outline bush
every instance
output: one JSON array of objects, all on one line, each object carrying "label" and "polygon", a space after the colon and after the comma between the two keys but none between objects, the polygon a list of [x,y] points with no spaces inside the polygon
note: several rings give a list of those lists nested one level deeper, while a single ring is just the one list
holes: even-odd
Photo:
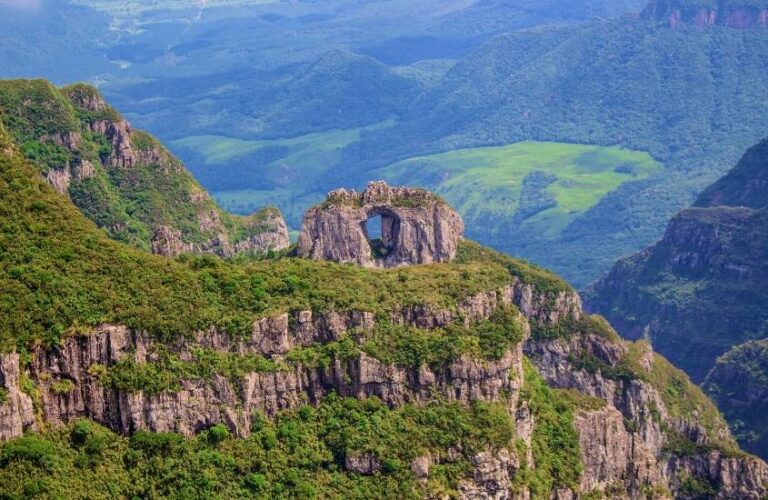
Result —
[{"label": "bush", "polygon": [[177,450],[183,444],[183,437],[175,433],[156,433],[144,431],[137,431],[130,439],[130,444],[131,448],[142,451],[150,455],[167,455]]},{"label": "bush", "polygon": [[5,466],[14,461],[23,461],[39,467],[49,467],[53,465],[57,458],[57,451],[52,443],[37,436],[26,436],[16,440],[6,443],[0,450],[0,466]]},{"label": "bush", "polygon": [[245,480],[245,484],[248,489],[254,492],[260,493],[265,492],[269,490],[269,482],[264,474],[252,473],[246,476]]},{"label": "bush", "polygon": [[92,433],[92,425],[87,421],[83,420],[79,420],[74,424],[70,433],[70,439],[72,443],[75,447],[80,447],[86,444]]},{"label": "bush", "polygon": [[216,445],[230,437],[230,433],[227,427],[223,424],[216,424],[208,430],[208,439],[210,443]]}]

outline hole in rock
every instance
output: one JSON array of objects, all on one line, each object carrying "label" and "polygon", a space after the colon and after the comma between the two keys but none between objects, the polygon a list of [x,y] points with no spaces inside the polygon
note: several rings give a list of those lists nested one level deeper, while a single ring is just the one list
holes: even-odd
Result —
[{"label": "hole in rock", "polygon": [[400,224],[399,219],[393,214],[386,212],[384,213],[374,213],[367,219],[364,225],[364,229],[374,258],[382,258],[391,254],[395,247],[397,241]]}]

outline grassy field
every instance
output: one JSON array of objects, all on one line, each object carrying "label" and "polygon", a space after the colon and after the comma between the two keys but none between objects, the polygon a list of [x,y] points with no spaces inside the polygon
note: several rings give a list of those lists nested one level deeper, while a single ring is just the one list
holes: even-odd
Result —
[{"label": "grassy field", "polygon": [[329,162],[335,162],[341,149],[358,140],[362,129],[350,129],[324,132],[305,135],[294,138],[271,140],[247,140],[214,135],[192,136],[173,141],[173,145],[194,150],[202,155],[207,165],[213,165],[222,164],[270,146],[283,146],[290,149],[290,154],[278,161],[285,163],[295,163],[299,164],[316,163],[325,165]]},{"label": "grassy field", "polygon": [[517,222],[522,225],[539,226],[543,236],[554,237],[577,216],[592,207],[604,196],[626,182],[644,179],[662,167],[646,153],[613,147],[541,142],[522,142],[505,146],[457,150],[430,156],[412,158],[373,172],[371,176],[382,178],[398,184],[406,184],[428,187],[437,191],[459,210],[470,223],[472,219],[508,221],[516,217],[525,177],[532,172],[545,173],[552,181],[541,194],[555,200],[556,205],[524,218],[518,217]]},{"label": "grassy field", "polygon": [[[393,184],[420,186],[437,191],[459,210],[465,220],[468,237],[541,263],[542,254],[561,239],[564,230],[575,220],[624,183],[642,180],[661,171],[662,166],[647,153],[615,147],[543,142],[522,142],[504,146],[456,150],[434,155],[408,159],[368,173],[368,180],[384,179]],[[277,206],[284,214],[291,229],[299,229],[304,210],[324,199],[325,191],[317,188],[318,182],[338,161],[342,149],[358,140],[361,129],[328,132],[272,141],[251,141],[211,136],[189,137],[174,143],[175,147],[193,149],[213,174],[239,179],[243,185],[235,189],[213,190],[213,195],[222,207],[235,213],[250,213],[265,205]],[[260,163],[255,159],[263,148],[281,148],[278,159],[268,158],[269,163]],[[255,170],[258,178],[270,178],[274,186],[258,188],[249,183],[247,173]]]},{"label": "grassy field", "polygon": [[[271,140],[245,140],[220,136],[192,136],[171,142],[174,148],[187,149],[200,155],[207,169],[227,168],[227,175],[234,175],[231,168],[258,169],[262,176],[273,181],[277,187],[269,189],[255,189],[246,185],[237,190],[212,190],[212,194],[223,208],[234,213],[249,213],[265,205],[279,206],[293,227],[297,227],[305,209],[321,200],[326,192],[315,189],[316,180],[324,175],[339,160],[342,149],[358,140],[362,131],[392,125],[390,120],[369,127],[310,134],[294,138]],[[268,148],[281,148],[279,158],[263,163],[252,160],[252,155]]]}]

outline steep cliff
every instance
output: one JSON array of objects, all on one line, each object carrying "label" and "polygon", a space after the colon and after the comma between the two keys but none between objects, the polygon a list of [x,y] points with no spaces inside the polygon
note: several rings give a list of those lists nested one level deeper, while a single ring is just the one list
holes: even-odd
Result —
[{"label": "steep cliff", "polygon": [[768,420],[765,415],[765,408],[768,408],[768,338],[745,343],[735,347],[719,358],[707,376],[702,386],[723,411],[743,447],[750,452],[764,454],[768,446]]},{"label": "steep cliff", "polygon": [[643,13],[643,16],[666,23],[673,29],[688,25],[703,28],[714,26],[723,26],[735,29],[743,29],[764,28],[768,27],[768,2],[760,0],[653,0]]},{"label": "steep cliff", "polygon": [[37,175],[0,127],[0,346],[0,437],[9,441],[0,447],[0,488],[10,496],[269,497],[417,498],[447,496],[474,498],[672,497],[761,498],[768,492],[768,466],[737,449],[722,418],[698,388],[644,344],[623,343],[603,319],[582,314],[579,296],[566,283],[544,270],[463,241],[452,262],[374,270],[294,257],[238,264],[207,256],[167,260],[110,240]]},{"label": "steep cliff", "polygon": [[75,85],[58,89],[44,81],[0,81],[0,119],[24,155],[36,165],[40,172],[57,191],[67,195],[91,220],[108,231],[112,237],[163,255],[174,256],[184,253],[212,253],[224,256],[246,251],[261,253],[286,248],[289,244],[286,224],[277,210],[265,209],[248,217],[235,217],[221,211],[180,162],[156,140],[145,133],[133,130],[128,122],[106,103],[94,88],[84,85]]},{"label": "steep cliff", "polygon": [[[768,171],[768,140],[751,149],[729,174],[704,191],[693,208],[683,211],[671,221],[662,240],[654,246],[636,255],[618,262],[611,272],[588,289],[585,298],[588,310],[605,315],[624,336],[631,339],[646,338],[663,354],[698,382],[703,381],[719,357],[736,345],[766,337],[768,294],[764,286],[768,273],[768,242],[765,237],[768,226],[768,197],[766,175]],[[750,399],[747,386],[740,386],[730,397],[718,392],[716,399],[725,413],[731,415],[741,403]],[[749,449],[766,457],[768,451],[763,446],[753,445]],[[739,436],[747,436],[749,429],[739,431]],[[728,401],[732,396],[734,408]]]}]

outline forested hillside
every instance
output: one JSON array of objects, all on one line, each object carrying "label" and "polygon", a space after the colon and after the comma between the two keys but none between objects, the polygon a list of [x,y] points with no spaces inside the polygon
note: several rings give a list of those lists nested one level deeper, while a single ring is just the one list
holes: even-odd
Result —
[{"label": "forested hillside", "polygon": [[766,492],[767,465],[737,448],[712,403],[681,373],[643,344],[624,344],[603,320],[582,314],[578,297],[565,282],[548,272],[464,241],[454,262],[375,271],[354,266],[284,257],[268,261],[225,261],[212,256],[165,259],[109,239],[66,198],[46,183],[0,124],[0,290],[0,411],[0,490],[13,497],[106,496],[324,498],[419,498],[448,495],[470,499],[499,493],[549,496],[559,490],[582,494],[673,495],[705,494],[760,499]]},{"label": "forested hillside", "polygon": [[703,382],[730,420],[745,447],[763,456],[767,456],[764,412],[757,409],[764,406],[764,377],[760,374],[763,352],[755,341],[768,337],[768,294],[763,284],[768,277],[768,210],[768,141],[763,141],[748,151],[732,171],[705,190],[692,208],[683,211],[672,219],[664,237],[659,243],[632,257],[619,261],[609,274],[590,287],[585,295],[587,308],[604,315],[628,338],[645,338],[698,382]]},{"label": "forested hillside", "polygon": [[60,193],[67,194],[83,213],[114,238],[140,248],[168,255],[184,253],[214,253],[225,256],[240,252],[265,253],[270,250],[279,250],[288,246],[287,230],[281,215],[274,209],[264,209],[248,217],[233,216],[222,211],[179,161],[149,134],[134,130],[113,108],[106,104],[96,88],[79,84],[58,89],[45,80],[0,80],[0,119],[25,157],[36,165],[41,175]]}]

